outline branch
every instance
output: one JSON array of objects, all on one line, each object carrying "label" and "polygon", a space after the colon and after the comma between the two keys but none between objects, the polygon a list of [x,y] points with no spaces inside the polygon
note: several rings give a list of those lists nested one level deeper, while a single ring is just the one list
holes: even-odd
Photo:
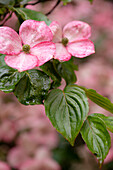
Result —
[{"label": "branch", "polygon": [[11,17],[13,13],[12,10],[10,14],[5,20],[4,20],[2,24],[0,24],[0,26],[3,26],[8,19],[11,18]]},{"label": "branch", "polygon": [[30,3],[24,4],[23,8],[24,6],[24,8],[28,5],[35,5],[41,2],[40,1],[40,0],[37,1],[33,3]]},{"label": "branch", "polygon": [[[45,2],[45,0],[39,0],[33,3],[29,3],[25,4],[24,5],[25,8],[27,5],[35,5],[42,2]],[[52,0],[47,0],[50,1]]]},{"label": "branch", "polygon": [[52,13],[54,9],[58,6],[61,1],[59,0],[58,0],[54,7],[47,13],[44,15],[48,15]]}]

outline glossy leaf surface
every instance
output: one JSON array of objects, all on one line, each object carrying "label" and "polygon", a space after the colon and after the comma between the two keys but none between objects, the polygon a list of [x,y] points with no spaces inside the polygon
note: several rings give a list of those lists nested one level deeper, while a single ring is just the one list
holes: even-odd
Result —
[{"label": "glossy leaf surface", "polygon": [[67,85],[75,83],[77,80],[77,78],[74,71],[75,70],[77,69],[77,66],[73,64],[73,61],[71,60],[64,62],[60,62],[57,60],[52,61],[54,62],[54,67],[55,65],[56,70],[63,79],[64,77],[64,81],[65,80]]},{"label": "glossy leaf surface", "polygon": [[60,81],[61,83],[61,77],[56,70],[54,66],[53,61],[48,61],[50,62],[47,62],[41,66],[39,67],[49,76],[49,78],[50,76],[53,81],[51,85],[51,88],[54,88],[60,86],[61,85]]},{"label": "glossy leaf surface", "polygon": [[19,82],[16,87],[14,91],[14,93],[20,102],[25,105],[31,105],[42,104],[47,94],[49,89],[50,89],[50,80],[48,76],[43,72],[38,70],[33,69],[31,70],[26,71],[24,76]]},{"label": "glossy leaf surface", "polygon": [[108,98],[104,97],[96,92],[95,90],[91,89],[87,89],[83,87],[80,87],[85,90],[87,97],[92,101],[101,107],[110,112],[113,113],[113,103],[111,103],[111,102]]},{"label": "glossy leaf surface", "polygon": [[104,114],[97,113],[92,114],[97,117],[98,117],[103,120],[108,130],[112,132],[113,134],[113,117],[102,115]]},{"label": "glossy leaf surface", "polygon": [[87,116],[89,110],[87,98],[84,91],[74,85],[69,85],[63,91],[59,89],[55,89],[50,92],[46,99],[44,103],[45,107],[46,114],[49,118],[54,127],[56,128],[58,132],[59,132],[69,141],[71,145],[74,145],[75,138],[76,138],[83,124],[83,123]]},{"label": "glossy leaf surface", "polygon": [[10,67],[6,65],[5,65],[1,67],[0,68],[0,90],[1,90],[7,93],[12,92],[15,88],[16,85],[24,75],[26,73],[22,72],[20,74],[17,70]]},{"label": "glossy leaf surface", "polygon": [[90,115],[84,123],[82,128],[81,131],[82,136],[90,151],[95,155],[98,160],[100,164],[101,167],[102,163],[106,157],[110,148],[110,136],[103,121],[99,118],[94,116],[95,115]]}]

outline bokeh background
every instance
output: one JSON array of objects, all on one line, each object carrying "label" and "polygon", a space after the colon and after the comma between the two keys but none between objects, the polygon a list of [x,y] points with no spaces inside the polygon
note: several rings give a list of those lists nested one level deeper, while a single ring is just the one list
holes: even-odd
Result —
[{"label": "bokeh background", "polygon": [[[16,98],[13,94],[6,94],[0,91],[0,170],[88,170],[98,170],[99,168],[98,164],[95,158],[90,152],[79,134],[76,140],[74,147],[71,147],[69,143],[59,134],[56,131],[52,126],[45,114],[44,108],[42,105],[36,106],[25,106],[19,103]],[[92,30],[92,34],[91,39],[95,45],[96,53],[83,59],[75,58],[75,64],[79,64],[79,71],[76,71],[77,79],[77,84],[84,86],[88,88],[93,88],[99,93],[108,98],[113,102],[113,0],[93,0],[92,4],[87,0],[74,0],[65,6],[61,3],[54,9],[52,13],[47,16],[52,21],[56,20],[60,23],[62,27],[69,22],[75,20],[80,20],[86,22],[91,26]],[[36,5],[29,5],[25,7],[38,11],[41,11],[45,14],[49,12],[57,2],[56,0],[51,0],[46,2],[40,3]],[[106,158],[102,168],[102,170],[113,170],[113,136],[111,133],[111,148],[107,157]],[[11,18],[4,24],[18,31],[19,24],[17,19],[14,13]],[[106,115],[112,116],[112,115],[96,105],[89,101],[90,105],[90,113],[102,113]],[[64,82],[62,82],[63,87]]]}]

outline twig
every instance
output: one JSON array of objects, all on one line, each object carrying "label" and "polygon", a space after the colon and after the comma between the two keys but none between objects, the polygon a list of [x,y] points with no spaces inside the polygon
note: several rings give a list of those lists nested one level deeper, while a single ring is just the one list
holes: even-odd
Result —
[{"label": "twig", "polygon": [[61,1],[59,0],[58,0],[54,7],[47,13],[44,15],[48,15],[52,13],[54,9],[58,6]]},{"label": "twig", "polygon": [[[35,5],[42,2],[45,2],[45,0],[39,0],[33,3],[30,3],[24,4],[24,8],[25,7],[28,5]],[[53,1],[51,0],[46,0],[49,1]]]},{"label": "twig", "polygon": [[41,2],[40,1],[40,0],[37,1],[33,3],[30,3],[24,4],[23,8],[24,6],[24,8],[28,5],[35,5]]},{"label": "twig", "polygon": [[12,10],[10,14],[5,20],[4,20],[2,24],[0,24],[0,26],[4,25],[6,21],[10,18],[11,18],[11,17],[13,13]]}]

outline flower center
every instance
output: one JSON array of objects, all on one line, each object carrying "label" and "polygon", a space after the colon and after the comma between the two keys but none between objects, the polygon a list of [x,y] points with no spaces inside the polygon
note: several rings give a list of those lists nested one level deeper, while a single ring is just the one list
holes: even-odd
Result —
[{"label": "flower center", "polygon": [[23,45],[22,49],[25,53],[29,53],[30,49],[30,45],[26,44],[24,45]]},{"label": "flower center", "polygon": [[68,43],[69,41],[65,36],[62,40],[62,43],[65,47]]}]

